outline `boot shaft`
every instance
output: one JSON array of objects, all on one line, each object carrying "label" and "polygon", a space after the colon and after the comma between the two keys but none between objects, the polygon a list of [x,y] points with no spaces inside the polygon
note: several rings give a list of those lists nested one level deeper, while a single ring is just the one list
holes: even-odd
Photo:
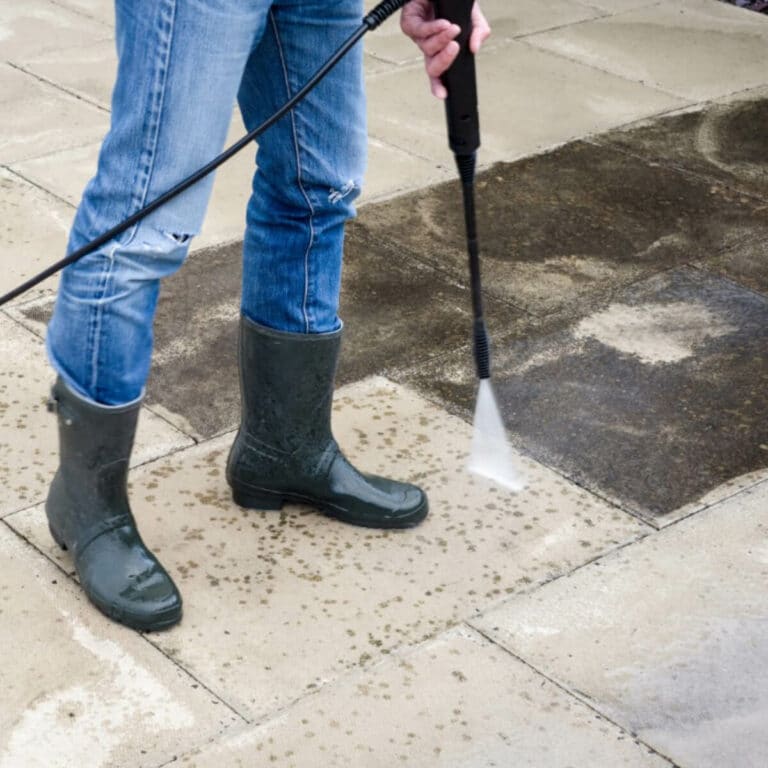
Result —
[{"label": "boot shaft", "polygon": [[138,402],[118,407],[102,406],[84,399],[70,389],[62,380],[58,378],[52,390],[48,409],[56,413],[58,422],[60,463],[48,499],[57,509],[66,510],[67,525],[74,524],[79,517],[90,515],[89,510],[99,509],[110,510],[109,516],[130,515],[127,493],[127,475],[141,404]]},{"label": "boot shaft", "polygon": [[341,331],[327,334],[296,334],[277,331],[261,326],[242,316],[240,328],[240,376],[242,407],[242,426],[251,438],[279,452],[293,453],[303,445],[323,445],[332,439],[331,422],[334,382],[341,344]]}]

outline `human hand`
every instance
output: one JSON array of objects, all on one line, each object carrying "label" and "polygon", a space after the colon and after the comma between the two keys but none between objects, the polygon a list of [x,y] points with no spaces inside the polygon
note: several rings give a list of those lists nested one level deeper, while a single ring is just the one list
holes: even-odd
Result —
[{"label": "human hand", "polygon": [[[432,0],[411,0],[402,9],[400,23],[402,31],[415,42],[424,55],[426,71],[430,81],[431,90],[434,96],[444,100],[447,96],[447,92],[439,77],[452,65],[461,49],[455,39],[460,33],[460,27],[444,19],[436,19]],[[491,35],[491,28],[476,1],[472,9],[472,31],[469,42],[470,51],[475,54],[480,50],[482,43]]]}]

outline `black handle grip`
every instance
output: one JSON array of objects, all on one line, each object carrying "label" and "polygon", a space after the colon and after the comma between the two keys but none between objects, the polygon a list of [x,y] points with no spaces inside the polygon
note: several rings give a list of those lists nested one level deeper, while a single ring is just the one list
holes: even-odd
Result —
[{"label": "black handle grip", "polygon": [[469,47],[469,40],[472,29],[471,13],[474,0],[434,0],[436,14],[437,18],[444,18],[462,27],[457,41],[461,47],[457,58],[449,70],[441,77],[448,93],[446,109],[450,149],[457,155],[471,155],[480,147],[480,137],[475,64],[474,56]]}]

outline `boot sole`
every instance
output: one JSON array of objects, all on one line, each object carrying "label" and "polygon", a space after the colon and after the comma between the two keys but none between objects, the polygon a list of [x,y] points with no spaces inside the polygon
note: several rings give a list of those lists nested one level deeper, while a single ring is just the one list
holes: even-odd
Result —
[{"label": "boot sole", "polygon": [[345,523],[361,527],[380,529],[403,529],[415,527],[425,519],[428,513],[428,505],[426,501],[406,516],[373,520],[355,515],[342,508],[297,494],[278,493],[262,489],[250,489],[246,491],[232,486],[233,501],[242,508],[266,511],[280,511],[285,503],[295,503],[308,505],[317,509],[327,516],[331,517]]}]

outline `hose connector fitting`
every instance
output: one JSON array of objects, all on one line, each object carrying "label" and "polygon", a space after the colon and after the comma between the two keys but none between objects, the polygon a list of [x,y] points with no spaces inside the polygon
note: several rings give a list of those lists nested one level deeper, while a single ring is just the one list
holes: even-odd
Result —
[{"label": "hose connector fitting", "polygon": [[363,18],[363,22],[370,32],[374,30],[393,14],[404,6],[408,0],[383,0]]}]

